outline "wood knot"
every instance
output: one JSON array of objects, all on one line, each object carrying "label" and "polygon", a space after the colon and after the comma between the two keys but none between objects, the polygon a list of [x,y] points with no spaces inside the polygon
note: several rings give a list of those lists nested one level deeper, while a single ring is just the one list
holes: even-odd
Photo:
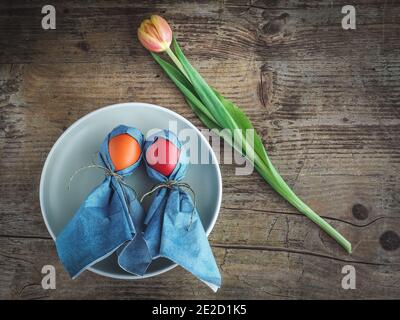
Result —
[{"label": "wood knot", "polygon": [[352,209],[352,212],[354,217],[359,220],[363,220],[367,219],[368,215],[368,209],[364,206],[361,204],[355,204]]},{"label": "wood knot", "polygon": [[381,245],[384,250],[389,251],[393,251],[399,248],[400,246],[400,238],[398,234],[395,232],[390,230],[385,232],[381,235],[379,240]]},{"label": "wood knot", "polygon": [[88,52],[90,50],[90,46],[88,42],[86,41],[79,41],[76,45],[76,47],[85,52]]},{"label": "wood knot", "polygon": [[262,28],[263,33],[264,33],[268,35],[275,35],[281,32],[286,24],[288,19],[290,15],[287,13],[282,13],[281,15],[272,19],[265,24]]},{"label": "wood knot", "polygon": [[258,96],[261,103],[264,108],[267,109],[268,113],[272,113],[276,111],[277,107],[274,107],[274,103],[273,99],[274,93],[274,84],[277,76],[275,71],[268,67],[262,65],[260,72],[260,81],[258,87]]}]

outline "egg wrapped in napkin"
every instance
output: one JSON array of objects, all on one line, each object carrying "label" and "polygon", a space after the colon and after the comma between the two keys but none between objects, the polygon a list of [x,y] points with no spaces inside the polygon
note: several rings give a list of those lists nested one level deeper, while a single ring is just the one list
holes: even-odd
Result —
[{"label": "egg wrapped in napkin", "polygon": [[[160,257],[167,258],[183,267],[209,286],[215,291],[221,286],[221,276],[219,271],[196,207],[194,190],[187,183],[182,181],[184,179],[188,163],[187,153],[182,151],[182,146],[175,134],[167,130],[162,130],[146,139],[144,146],[144,159],[148,175],[159,184],[143,196],[154,195],[144,222],[144,240],[153,259]],[[129,272],[141,275],[145,273],[149,265],[144,264],[140,251],[134,244],[128,244],[124,252],[119,255],[119,265]]]},{"label": "egg wrapped in napkin", "polygon": [[102,142],[99,153],[99,163],[82,168],[98,168],[104,171],[105,177],[102,183],[91,192],[70,221],[56,238],[56,248],[61,261],[72,278],[77,277],[82,271],[110,255],[118,249],[123,250],[124,246],[131,241],[135,242],[137,253],[146,263],[150,263],[151,259],[147,246],[143,238],[142,230],[144,215],[143,209],[134,190],[124,181],[124,177],[131,175],[139,165],[142,159],[143,135],[138,129],[121,125],[111,131]]}]

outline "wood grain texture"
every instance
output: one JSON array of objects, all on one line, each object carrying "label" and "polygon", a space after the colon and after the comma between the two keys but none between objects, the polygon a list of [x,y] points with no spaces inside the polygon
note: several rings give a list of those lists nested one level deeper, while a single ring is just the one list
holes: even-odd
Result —
[{"label": "wood grain texture", "polygon": [[[345,31],[341,29],[341,8],[347,1],[245,1],[195,2],[159,1],[151,3],[124,1],[52,2],[57,10],[57,30],[51,31],[41,30],[40,1],[0,2],[0,299],[88,299],[199,298],[224,299],[247,298],[261,299],[336,298],[400,298],[400,144],[400,6],[396,1],[356,0],[357,30]],[[136,29],[143,17],[153,13],[163,14],[172,24],[176,35],[189,59],[211,84],[246,111],[264,141],[272,161],[300,197],[330,222],[353,243],[354,253],[348,256],[328,237],[307,219],[286,203],[255,173],[250,176],[236,176],[234,165],[222,164],[224,194],[220,217],[210,238],[223,278],[223,288],[214,294],[179,267],[159,277],[138,281],[117,281],[86,272],[76,280],[70,280],[60,264],[41,216],[38,195],[40,174],[45,159],[54,142],[68,126],[85,114],[107,104],[130,101],[150,102],[170,108],[202,127],[180,94],[136,40]],[[41,289],[41,266],[52,263],[57,268],[57,290]],[[357,290],[343,290],[341,268],[347,264],[355,265],[357,273]]]}]

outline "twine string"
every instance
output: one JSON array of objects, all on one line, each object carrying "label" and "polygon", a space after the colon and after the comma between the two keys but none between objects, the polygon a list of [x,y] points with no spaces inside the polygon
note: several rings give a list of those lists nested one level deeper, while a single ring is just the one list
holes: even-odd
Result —
[{"label": "twine string", "polygon": [[194,215],[196,206],[196,195],[194,191],[191,186],[187,183],[174,180],[169,180],[156,185],[153,188],[142,196],[140,202],[143,202],[144,199],[158,190],[164,187],[169,189],[171,190],[175,187],[180,188],[184,188],[188,190],[192,193],[193,199],[193,204],[192,211],[189,224],[187,228],[187,231],[189,231],[191,227],[193,220]]},{"label": "twine string", "polygon": [[106,176],[113,176],[119,184],[127,187],[131,190],[132,190],[136,198],[138,198],[135,189],[123,180],[123,176],[113,171],[109,168],[101,165],[95,164],[91,164],[93,165],[88,165],[80,168],[73,173],[70,177],[67,188],[70,190],[70,186],[72,181],[77,174],[87,169],[93,168],[102,169],[104,172]]}]

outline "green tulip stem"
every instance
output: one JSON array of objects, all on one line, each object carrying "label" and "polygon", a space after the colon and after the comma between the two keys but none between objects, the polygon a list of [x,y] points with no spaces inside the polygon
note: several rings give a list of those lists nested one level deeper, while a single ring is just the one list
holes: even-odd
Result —
[{"label": "green tulip stem", "polygon": [[[272,188],[297,209],[326,232],[330,236],[340,244],[348,253],[352,253],[352,247],[350,242],[346,239],[325,220],[316,213],[301,200],[297,196],[286,183],[271,163],[267,157],[267,163],[264,163],[253,149],[251,157],[247,156],[245,157],[254,164],[256,169],[266,182],[270,184]],[[243,153],[243,149],[248,150],[252,149],[252,146],[248,144],[247,140],[239,135],[240,141],[232,145],[237,151]]]},{"label": "green tulip stem", "polygon": [[[218,134],[230,144],[239,152],[254,164],[255,168],[266,182],[279,194],[298,210],[321,228],[330,236],[340,244],[350,254],[352,250],[351,243],[329,224],[326,220],[321,217],[309,207],[297,196],[280,175],[271,162],[260,139],[256,134],[255,141],[251,142],[247,140],[243,130],[254,129],[250,121],[247,117],[240,109],[209,86],[196,70],[191,66],[184,55],[175,39],[174,40],[174,50],[176,54],[168,47],[165,51],[176,66],[176,68],[164,60],[156,54],[151,53],[154,58],[174,82],[184,95],[188,103],[207,127],[219,130]],[[233,134],[235,130],[240,130],[241,134],[238,135],[239,141],[235,141]],[[226,133],[223,129],[229,129]]]},{"label": "green tulip stem", "polygon": [[166,52],[171,59],[182,73],[189,81],[190,83],[190,79],[185,70],[183,66],[179,60],[170,48],[168,47],[165,52]]}]

